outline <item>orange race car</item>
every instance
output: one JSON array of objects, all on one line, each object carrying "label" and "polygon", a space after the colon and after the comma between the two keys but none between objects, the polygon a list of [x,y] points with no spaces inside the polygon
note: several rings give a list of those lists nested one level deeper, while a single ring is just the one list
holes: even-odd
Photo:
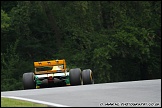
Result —
[{"label": "orange race car", "polygon": [[91,69],[86,69],[82,71],[80,70],[82,69],[78,68],[70,69],[69,73],[66,68],[66,63],[64,59],[60,59],[62,60],[56,60],[44,61],[34,62],[35,72],[31,72],[25,73],[23,75],[23,83],[24,89],[30,89],[41,88],[50,87],[61,86],[72,85],[70,86],[79,85],[94,84],[93,75]]}]

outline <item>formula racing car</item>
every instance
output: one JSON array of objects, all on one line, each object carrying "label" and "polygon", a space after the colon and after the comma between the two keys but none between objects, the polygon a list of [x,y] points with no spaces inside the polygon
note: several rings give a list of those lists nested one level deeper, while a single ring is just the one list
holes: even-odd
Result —
[{"label": "formula racing car", "polygon": [[60,59],[62,60],[58,60],[42,61],[34,62],[35,71],[33,72],[24,73],[23,76],[23,85],[24,89],[28,89],[43,88],[49,87],[62,86],[72,85],[71,86],[79,85],[94,84],[93,75],[92,70],[90,69],[84,69],[82,72],[80,68],[69,69],[71,70],[68,72],[66,67],[66,63],[64,59]]}]

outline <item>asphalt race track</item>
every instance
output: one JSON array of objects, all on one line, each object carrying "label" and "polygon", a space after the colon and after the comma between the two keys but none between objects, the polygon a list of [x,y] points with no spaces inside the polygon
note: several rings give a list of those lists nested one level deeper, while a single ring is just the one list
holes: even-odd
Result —
[{"label": "asphalt race track", "polygon": [[105,83],[89,85],[71,86],[61,87],[45,88],[37,89],[23,90],[11,91],[1,92],[1,97],[4,96],[11,98],[24,99],[35,102],[47,104],[50,106],[54,106],[56,107],[63,106],[76,107],[161,107],[161,79],[155,79],[151,80],[147,80],[133,81],[123,82]]}]

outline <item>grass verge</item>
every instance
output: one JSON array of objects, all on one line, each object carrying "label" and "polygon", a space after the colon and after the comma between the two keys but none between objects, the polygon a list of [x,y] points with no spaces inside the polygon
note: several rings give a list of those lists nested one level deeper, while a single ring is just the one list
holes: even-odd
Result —
[{"label": "grass verge", "polygon": [[27,101],[20,100],[7,98],[1,97],[1,107],[49,107],[46,105],[40,104]]}]

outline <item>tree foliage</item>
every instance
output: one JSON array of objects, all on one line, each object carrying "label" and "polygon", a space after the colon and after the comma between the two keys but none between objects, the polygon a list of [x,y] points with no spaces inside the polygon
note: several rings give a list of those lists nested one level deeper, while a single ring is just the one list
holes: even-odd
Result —
[{"label": "tree foliage", "polygon": [[68,68],[74,68],[78,67],[82,69],[92,69],[94,75],[95,83],[126,81],[161,78],[161,1],[87,1],[2,1],[1,4],[1,82],[1,91],[22,89],[22,77],[23,73],[32,71],[34,70],[33,63],[34,61],[58,59],[65,59],[67,63]]}]

